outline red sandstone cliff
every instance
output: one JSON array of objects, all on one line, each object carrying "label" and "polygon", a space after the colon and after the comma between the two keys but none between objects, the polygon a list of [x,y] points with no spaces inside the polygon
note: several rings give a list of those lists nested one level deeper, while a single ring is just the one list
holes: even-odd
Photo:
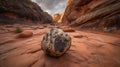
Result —
[{"label": "red sandstone cliff", "polygon": [[15,22],[20,23],[25,23],[26,21],[26,23],[30,22],[35,23],[35,22],[42,23],[51,23],[52,22],[52,18],[48,13],[43,11],[38,5],[30,0],[0,0],[0,23],[17,23]]},{"label": "red sandstone cliff", "polygon": [[64,15],[62,19],[62,22],[68,24],[70,23],[71,26],[79,26],[81,28],[88,29],[92,28],[90,29],[100,29],[109,31],[112,30],[116,30],[120,29],[120,0],[69,0],[67,4],[66,9]]}]

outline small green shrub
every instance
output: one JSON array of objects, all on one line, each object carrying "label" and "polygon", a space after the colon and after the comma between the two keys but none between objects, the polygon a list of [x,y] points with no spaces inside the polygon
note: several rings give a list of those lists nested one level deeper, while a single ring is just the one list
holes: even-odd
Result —
[{"label": "small green shrub", "polygon": [[23,29],[19,27],[16,27],[15,32],[15,33],[19,33],[23,32]]}]

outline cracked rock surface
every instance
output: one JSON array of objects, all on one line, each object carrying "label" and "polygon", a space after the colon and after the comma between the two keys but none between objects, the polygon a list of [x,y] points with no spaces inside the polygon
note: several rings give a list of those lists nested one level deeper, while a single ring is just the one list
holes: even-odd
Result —
[{"label": "cracked rock surface", "polygon": [[53,28],[47,32],[43,38],[41,43],[41,47],[42,49],[45,53],[55,57],[57,57],[61,56],[70,48],[71,44],[71,37],[66,33],[62,31],[64,30],[57,28]]},{"label": "cracked rock surface", "polygon": [[[75,29],[74,28],[75,32],[66,32],[71,36],[72,40],[71,48],[62,56],[58,58],[54,58],[44,54],[44,53],[41,49],[41,45],[40,47],[41,41],[44,35],[50,28],[48,27],[52,27],[54,26],[47,25],[47,27],[43,26],[34,26],[22,25],[21,28],[22,26],[24,30],[29,30],[33,32],[33,36],[28,38],[20,38],[16,39],[15,37],[17,34],[12,32],[12,29],[14,29],[14,25],[10,26],[11,29],[9,31],[5,31],[10,28],[6,28],[6,26],[0,26],[0,67],[120,67],[120,36],[112,36],[116,34],[113,34],[109,35],[98,33],[94,33],[90,32],[80,31]],[[61,26],[60,28],[64,29],[66,29]],[[37,29],[34,29],[35,28]]]}]

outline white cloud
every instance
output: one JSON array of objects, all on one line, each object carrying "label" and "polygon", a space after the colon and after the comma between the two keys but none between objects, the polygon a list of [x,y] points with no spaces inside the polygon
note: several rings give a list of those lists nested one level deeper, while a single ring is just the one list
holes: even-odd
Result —
[{"label": "white cloud", "polygon": [[42,9],[52,15],[56,13],[62,13],[64,11],[66,2],[68,1],[66,0],[31,0],[39,4]]}]

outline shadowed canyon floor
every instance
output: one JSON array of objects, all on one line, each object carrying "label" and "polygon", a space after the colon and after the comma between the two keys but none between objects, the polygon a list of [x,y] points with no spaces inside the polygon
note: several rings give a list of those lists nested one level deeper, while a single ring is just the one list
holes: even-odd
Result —
[{"label": "shadowed canyon floor", "polygon": [[24,30],[28,30],[33,32],[33,36],[28,38],[16,38],[16,36],[17,34],[13,32],[15,28],[16,25],[8,25],[4,26],[0,26],[0,67],[120,67],[120,37],[116,37],[108,35],[85,32],[77,30],[72,31],[66,30],[69,28],[65,26],[61,26],[60,28],[65,29],[66,33],[68,33],[72,38],[72,44],[71,48],[67,51],[67,53],[62,56],[58,58],[56,58],[50,57],[44,54],[40,46],[43,35],[51,28],[53,27],[52,25],[44,26],[46,25],[41,26],[37,25],[39,26],[20,25]]}]

